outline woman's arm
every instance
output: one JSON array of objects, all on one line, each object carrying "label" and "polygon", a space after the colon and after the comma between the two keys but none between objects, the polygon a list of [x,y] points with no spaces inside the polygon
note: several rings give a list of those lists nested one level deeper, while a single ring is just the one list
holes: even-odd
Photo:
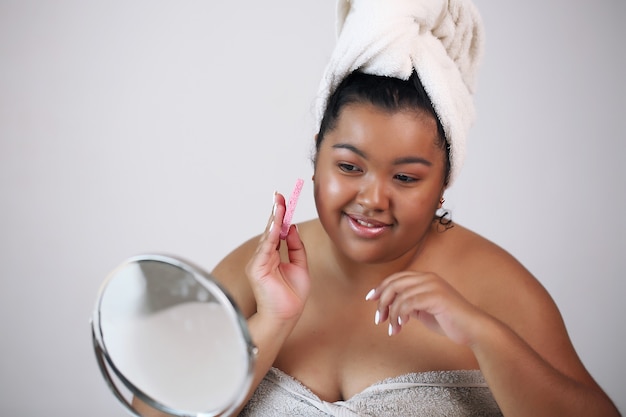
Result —
[{"label": "woman's arm", "polygon": [[[232,264],[245,265],[246,285],[239,284],[240,289],[247,285],[247,300],[253,300],[254,308],[249,301],[242,311],[248,313],[248,325],[251,337],[258,350],[255,364],[253,381],[245,401],[237,411],[241,411],[256,389],[274,362],[284,342],[295,326],[303,310],[309,291],[309,277],[305,249],[295,226],[291,226],[285,240],[288,262],[281,260],[280,246],[281,242],[279,237],[282,221],[286,210],[284,196],[276,194],[271,216],[265,231],[258,241],[254,253],[242,251],[229,257],[215,268],[214,275],[229,288],[235,288],[232,284],[228,285],[229,275],[241,275],[233,271]],[[234,294],[235,301],[242,295]]]},{"label": "woman's arm", "polygon": [[377,288],[370,299],[379,301],[380,321],[389,320],[392,334],[398,333],[409,320],[416,318],[429,328],[472,350],[495,398],[505,416],[619,416],[617,409],[588,373],[576,354],[557,308],[545,290],[524,269],[515,267],[496,268],[494,273],[500,276],[499,282],[506,283],[489,286],[495,298],[504,301],[487,312],[471,303],[451,285],[436,274],[408,271],[392,275]]},{"label": "woman's arm", "polygon": [[481,369],[501,409],[506,416],[606,416],[619,416],[617,409],[583,366],[571,344],[559,312],[550,298],[546,298],[535,303],[533,315],[543,317],[542,323],[537,323],[536,336],[532,338],[537,350],[532,347],[506,324],[488,315],[484,315],[476,321],[473,339],[469,346],[475,354]]}]

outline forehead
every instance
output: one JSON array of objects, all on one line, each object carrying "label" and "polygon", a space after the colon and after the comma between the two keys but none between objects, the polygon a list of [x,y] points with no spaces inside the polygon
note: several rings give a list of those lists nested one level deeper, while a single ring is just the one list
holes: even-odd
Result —
[{"label": "forehead", "polygon": [[342,109],[333,129],[327,133],[325,141],[331,146],[340,143],[349,143],[365,150],[369,149],[377,154],[390,152],[399,153],[429,153],[439,151],[437,124],[433,116],[421,110],[406,108],[390,111],[368,103],[351,103]]}]

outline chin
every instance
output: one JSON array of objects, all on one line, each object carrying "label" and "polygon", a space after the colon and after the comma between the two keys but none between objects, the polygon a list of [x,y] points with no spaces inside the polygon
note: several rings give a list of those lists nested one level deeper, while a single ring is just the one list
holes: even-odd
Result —
[{"label": "chin", "polygon": [[379,242],[369,241],[371,242],[344,242],[337,246],[341,254],[352,261],[357,263],[368,264],[381,264],[395,260],[403,255],[390,251],[389,245]]}]

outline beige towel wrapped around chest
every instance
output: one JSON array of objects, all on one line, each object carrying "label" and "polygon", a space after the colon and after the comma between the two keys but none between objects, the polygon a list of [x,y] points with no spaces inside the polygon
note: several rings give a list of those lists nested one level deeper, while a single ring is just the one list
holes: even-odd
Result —
[{"label": "beige towel wrapped around chest", "polygon": [[394,378],[390,378],[375,384],[349,399],[332,403],[323,401],[300,382],[276,368],[271,368],[240,415],[245,417],[262,416],[272,417],[279,416],[305,416],[309,417],[324,416],[349,417],[362,416],[394,417],[401,416],[424,416],[428,417],[441,416],[453,417],[480,416],[502,416],[500,411],[480,371],[440,371],[408,374]]}]

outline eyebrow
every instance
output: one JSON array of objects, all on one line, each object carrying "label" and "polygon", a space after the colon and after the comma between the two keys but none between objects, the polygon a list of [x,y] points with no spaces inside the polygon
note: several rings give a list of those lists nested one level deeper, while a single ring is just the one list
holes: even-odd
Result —
[{"label": "eyebrow", "polygon": [[346,149],[364,158],[364,159],[368,159],[368,157],[366,153],[352,145],[344,143],[333,144],[332,148],[337,149]]},{"label": "eyebrow", "polygon": [[402,157],[394,160],[393,163],[394,165],[411,164],[422,164],[430,167],[432,164],[430,161],[424,158],[412,156],[408,156],[406,157]]},{"label": "eyebrow", "polygon": [[[414,164],[422,164],[428,166],[432,166],[432,162],[424,158],[415,156],[407,156],[398,158],[393,161],[393,165]],[[342,143],[338,143],[331,146],[336,149],[346,149],[356,154],[365,159],[369,159],[368,158],[367,154],[358,148],[350,144]]]}]

